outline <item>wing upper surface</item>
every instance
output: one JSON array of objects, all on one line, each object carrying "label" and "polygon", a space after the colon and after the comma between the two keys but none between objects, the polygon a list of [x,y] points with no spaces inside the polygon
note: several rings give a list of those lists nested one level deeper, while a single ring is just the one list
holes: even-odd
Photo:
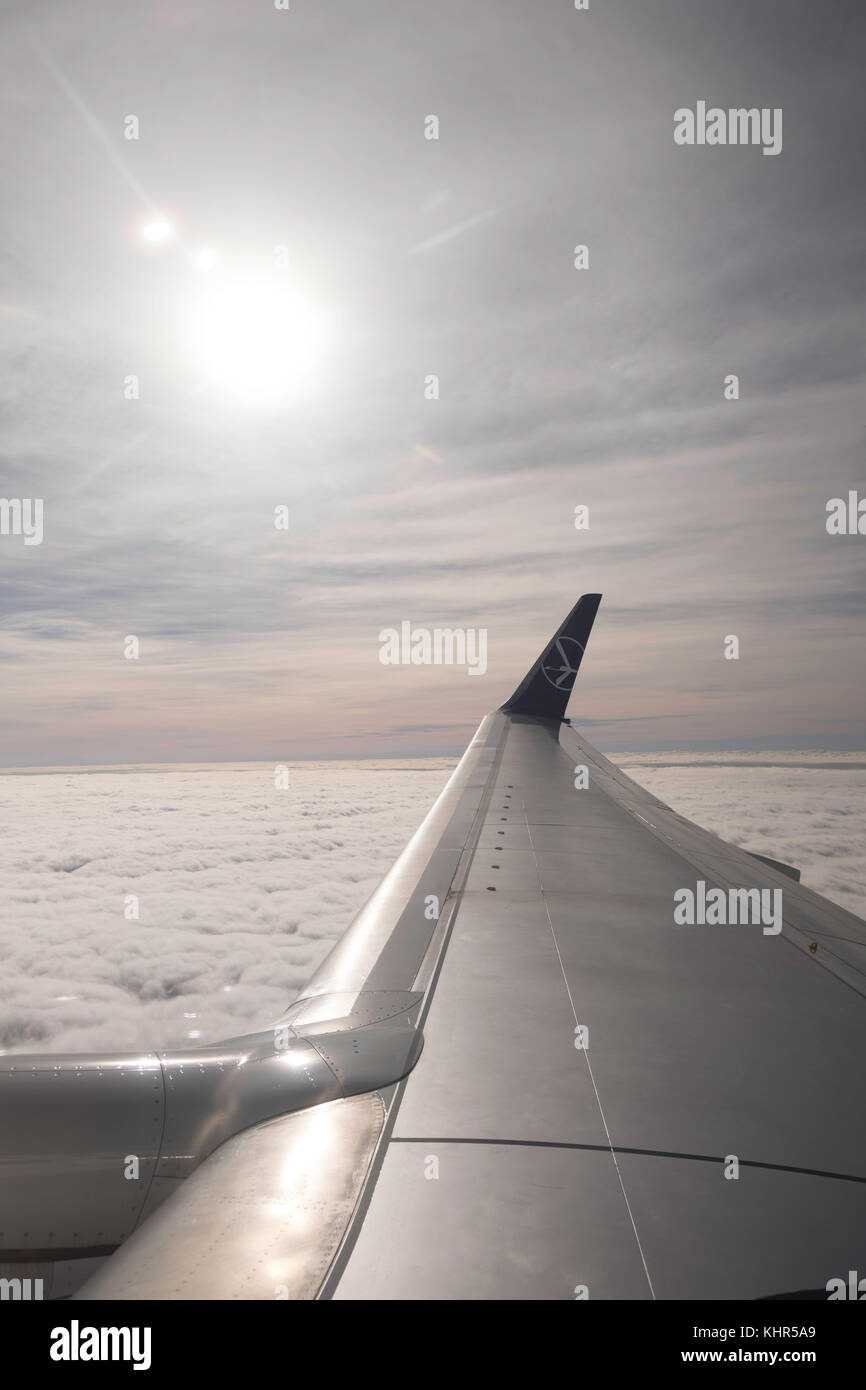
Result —
[{"label": "wing upper surface", "polygon": [[[591,1297],[752,1298],[823,1286],[855,1265],[866,1208],[866,1125],[846,1083],[847,1069],[866,1044],[862,975],[864,925],[768,867],[669,812],[568,729],[515,719],[507,728],[495,784],[425,1026],[425,1053],[404,1083],[368,1212],[331,1288],[338,1298],[569,1298],[584,1285]],[[676,926],[673,893],[702,877],[718,886],[783,887],[786,925],[778,937],[764,935],[759,925]],[[817,956],[798,938],[804,914],[826,933]],[[824,959],[843,934],[860,965]],[[589,788],[574,790],[574,764],[591,765]]]}]

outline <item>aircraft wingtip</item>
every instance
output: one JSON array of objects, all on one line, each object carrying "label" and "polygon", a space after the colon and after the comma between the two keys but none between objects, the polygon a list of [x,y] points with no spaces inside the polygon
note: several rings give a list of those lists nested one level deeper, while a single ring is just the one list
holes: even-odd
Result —
[{"label": "aircraft wingtip", "polygon": [[560,720],[564,717],[568,702],[585,650],[602,597],[601,593],[589,593],[581,596],[512,696],[501,708],[505,712],[539,718]]}]

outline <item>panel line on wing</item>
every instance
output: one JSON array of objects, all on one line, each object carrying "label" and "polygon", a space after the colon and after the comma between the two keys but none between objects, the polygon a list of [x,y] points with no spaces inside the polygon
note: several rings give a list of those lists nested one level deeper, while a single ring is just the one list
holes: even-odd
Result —
[{"label": "panel line on wing", "polygon": [[[646,1258],[620,1169],[588,1054],[588,1049],[582,1048],[583,1053],[602,1123],[624,1201],[652,1298],[656,1297]],[[540,866],[534,844],[528,816],[524,806],[524,817],[531,850],[535,864],[546,914],[563,979],[573,1014],[576,1029],[581,1026],[569,984],[552,919],[550,913]]]},{"label": "panel line on wing", "polygon": [[[431,1135],[427,1136],[401,1136],[391,1138],[392,1143],[448,1144],[540,1148],[548,1148],[605,1153],[609,1151],[608,1145],[564,1141],[546,1140],[511,1139],[498,1137],[450,1136]],[[786,1172],[866,1185],[866,1176],[800,1166],[746,1159],[738,1156],[738,1166],[765,1170]],[[665,1158],[722,1165],[725,1161],[725,1156],[616,1145],[615,1153],[635,1156]]]}]

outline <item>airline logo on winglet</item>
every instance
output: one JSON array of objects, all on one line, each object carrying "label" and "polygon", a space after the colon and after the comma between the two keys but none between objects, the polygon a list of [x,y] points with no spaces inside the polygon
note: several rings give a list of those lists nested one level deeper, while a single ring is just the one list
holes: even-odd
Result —
[{"label": "airline logo on winglet", "polygon": [[501,708],[504,712],[525,717],[560,721],[564,718],[570,694],[578,672],[601,599],[601,594],[585,594],[579,600],[510,698]]},{"label": "airline logo on winglet", "polygon": [[552,651],[548,653],[548,659],[542,666],[543,675],[558,689],[570,690],[573,686],[584,651],[582,644],[571,637],[563,637],[555,640]]}]

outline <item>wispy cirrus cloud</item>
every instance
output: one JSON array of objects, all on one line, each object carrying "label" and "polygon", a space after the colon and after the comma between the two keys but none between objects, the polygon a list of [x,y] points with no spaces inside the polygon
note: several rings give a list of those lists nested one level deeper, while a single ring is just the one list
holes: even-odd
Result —
[{"label": "wispy cirrus cloud", "polygon": [[[25,552],[13,536],[0,538],[5,715],[2,762],[242,757],[455,748],[459,733],[503,699],[581,590],[606,595],[574,705],[606,742],[624,719],[648,742],[669,715],[683,741],[838,738],[863,746],[863,538],[826,536],[825,501],[863,482],[862,185],[851,177],[863,111],[855,44],[865,22],[852,7],[828,18],[804,2],[786,7],[782,46],[777,22],[743,4],[716,13],[672,2],[590,12],[480,4],[473,14],[473,46],[459,43],[460,5],[373,7],[362,22],[322,9],[245,13],[225,1],[115,10],[84,0],[72,19],[59,7],[4,19],[0,75],[18,135],[4,156],[3,301],[5,439],[0,494],[45,498],[45,542]],[[288,274],[327,309],[333,331],[315,380],[289,407],[250,408],[208,382],[190,330],[208,283],[185,253],[203,243],[219,246],[218,277],[271,263],[276,245],[288,249]],[[674,106],[705,91],[713,99],[785,107],[785,151],[770,161],[747,149],[678,149],[671,138]],[[477,683],[454,669],[384,669],[377,660],[379,629],[401,621],[488,629],[489,674]],[[135,239],[142,203],[120,168],[180,227],[175,248],[153,255]],[[741,635],[740,662],[722,659],[725,634]],[[124,635],[140,637],[141,660],[123,661]],[[739,374],[740,400],[723,399],[727,373]],[[440,139],[424,140],[428,112],[441,117]],[[574,530],[575,505],[589,506],[590,529]],[[123,139],[127,114],[140,118],[140,139]],[[274,530],[276,506],[290,508],[290,530]],[[589,269],[574,270],[576,244],[589,246]],[[538,77],[545,99],[529,95],[526,72]]]}]

